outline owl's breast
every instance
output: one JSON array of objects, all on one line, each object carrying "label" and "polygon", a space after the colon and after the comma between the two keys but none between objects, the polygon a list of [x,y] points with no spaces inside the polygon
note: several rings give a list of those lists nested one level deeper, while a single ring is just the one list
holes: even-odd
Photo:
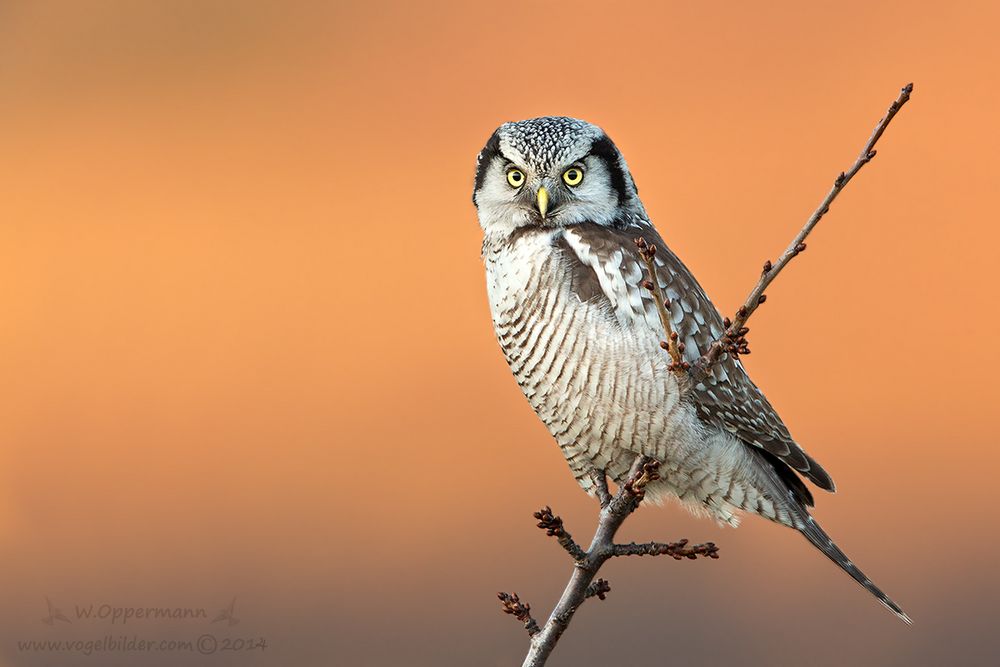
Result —
[{"label": "owl's breast", "polygon": [[596,280],[588,287],[573,262],[567,261],[559,232],[541,230],[525,232],[505,244],[484,248],[489,297],[496,336],[515,377],[528,400],[567,455],[575,472],[594,462],[605,466],[621,451],[640,451],[639,439],[667,455],[676,434],[689,427],[690,415],[682,406],[675,376],[667,370],[668,357],[658,352],[658,334],[643,317],[631,318],[605,296]]}]

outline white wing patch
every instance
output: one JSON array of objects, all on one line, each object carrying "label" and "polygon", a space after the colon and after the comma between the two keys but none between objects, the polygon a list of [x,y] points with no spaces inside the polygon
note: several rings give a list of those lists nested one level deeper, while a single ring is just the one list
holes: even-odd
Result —
[{"label": "white wing patch", "polygon": [[652,302],[645,295],[641,283],[645,277],[642,269],[636,261],[625,261],[625,253],[621,250],[616,250],[604,260],[591,250],[590,245],[574,230],[570,229],[564,232],[564,237],[581,262],[592,269],[597,277],[601,287],[619,321],[624,325],[630,325],[639,320],[644,320],[650,328],[658,329],[660,325],[656,312],[648,307]]}]

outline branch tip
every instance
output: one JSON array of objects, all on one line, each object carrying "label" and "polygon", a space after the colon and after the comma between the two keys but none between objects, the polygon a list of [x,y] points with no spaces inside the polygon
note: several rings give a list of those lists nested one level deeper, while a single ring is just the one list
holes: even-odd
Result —
[{"label": "branch tip", "polygon": [[538,519],[537,527],[546,531],[547,536],[562,537],[565,533],[561,517],[554,515],[550,507],[546,506],[538,511],[533,513],[534,518]]},{"label": "branch tip", "polygon": [[518,620],[522,622],[529,635],[533,636],[538,633],[540,629],[537,623],[532,617],[530,613],[530,605],[520,601],[516,593],[499,592],[497,595],[501,603],[503,612],[512,615]]},{"label": "branch tip", "polygon": [[717,363],[727,354],[736,357],[750,352],[741,332],[749,318],[760,304],[764,302],[764,292],[785,266],[794,258],[806,250],[805,240],[824,215],[828,212],[833,201],[862,167],[876,156],[875,145],[897,113],[908,100],[913,90],[912,82],[902,88],[898,97],[890,105],[886,113],[879,121],[851,168],[838,174],[833,187],[812,214],[781,256],[772,264],[770,260],[765,263],[760,278],[733,320],[724,319],[724,331],[717,341],[713,342],[693,365],[692,379],[696,382],[704,380],[710,373],[712,366]]},{"label": "branch tip", "polygon": [[570,533],[565,530],[562,518],[554,514],[550,507],[546,506],[533,514],[534,518],[538,520],[537,527],[545,530],[547,536],[556,537],[558,542],[571,556],[576,561],[581,561],[586,557],[586,553],[573,539]]}]

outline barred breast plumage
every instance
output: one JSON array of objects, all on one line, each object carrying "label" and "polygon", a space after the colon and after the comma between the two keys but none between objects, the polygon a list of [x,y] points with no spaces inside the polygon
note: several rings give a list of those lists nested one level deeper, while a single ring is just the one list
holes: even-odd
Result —
[{"label": "barred breast plumage", "polygon": [[[588,491],[593,491],[592,469],[603,470],[616,482],[622,481],[635,457],[642,452],[661,461],[663,480],[650,490],[653,498],[676,496],[693,510],[707,511],[721,521],[738,524],[737,510],[747,510],[788,525],[795,522],[778,490],[752,465],[753,453],[726,431],[704,423],[693,404],[682,399],[675,375],[668,370],[669,357],[657,352],[660,325],[648,299],[643,299],[638,287],[643,277],[638,264],[625,262],[625,249],[603,257],[592,243],[591,233],[601,231],[580,226],[561,229],[525,228],[505,238],[486,239],[484,250],[489,297],[497,339],[520,387],[561,448],[577,481]],[[663,280],[664,288],[674,289],[672,281]],[[609,300],[606,289],[620,296]]]}]

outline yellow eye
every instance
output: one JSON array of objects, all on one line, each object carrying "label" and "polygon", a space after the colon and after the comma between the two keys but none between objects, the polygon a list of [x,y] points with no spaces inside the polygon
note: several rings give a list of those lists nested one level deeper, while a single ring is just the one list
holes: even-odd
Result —
[{"label": "yellow eye", "polygon": [[525,183],[525,174],[520,170],[515,168],[507,171],[506,178],[510,186],[514,188],[519,188]]},{"label": "yellow eye", "polygon": [[564,172],[562,176],[565,183],[570,186],[577,186],[583,181],[583,173],[581,169],[575,167],[571,167]]}]

